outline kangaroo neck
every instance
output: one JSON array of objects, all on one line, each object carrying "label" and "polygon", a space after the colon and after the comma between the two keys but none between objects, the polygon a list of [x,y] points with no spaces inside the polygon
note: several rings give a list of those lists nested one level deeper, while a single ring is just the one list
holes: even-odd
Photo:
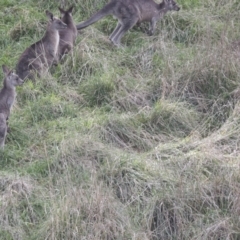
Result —
[{"label": "kangaroo neck", "polygon": [[76,28],[75,27],[75,23],[74,25],[73,21],[69,21],[71,22],[67,23],[67,26],[72,29]]},{"label": "kangaroo neck", "polygon": [[48,27],[46,32],[45,33],[45,34],[42,40],[44,41],[42,42],[49,42],[56,41],[59,37],[59,35],[58,30],[54,29],[53,29],[50,27]]},{"label": "kangaroo neck", "polygon": [[63,22],[69,26],[73,25],[73,21],[71,17],[69,16],[65,17],[62,19]]},{"label": "kangaroo neck", "polygon": [[11,85],[8,84],[7,81],[4,81],[3,89],[5,89],[5,91],[10,91],[14,92],[15,90],[15,86]]},{"label": "kangaroo neck", "polygon": [[167,13],[168,9],[167,10],[166,6],[163,5],[165,5],[163,2],[158,5],[158,10],[161,14],[165,15]]},{"label": "kangaroo neck", "polygon": [[69,18],[64,19],[63,22],[67,25],[69,29],[75,29],[75,25],[72,18],[69,17]]}]

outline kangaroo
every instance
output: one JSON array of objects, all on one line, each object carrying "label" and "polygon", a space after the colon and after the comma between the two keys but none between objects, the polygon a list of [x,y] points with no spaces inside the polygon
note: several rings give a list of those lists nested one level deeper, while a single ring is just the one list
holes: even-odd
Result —
[{"label": "kangaroo", "polygon": [[28,47],[21,55],[19,59],[16,67],[16,71],[20,78],[24,79],[28,78],[34,80],[35,76],[35,73],[37,73],[37,76],[40,77],[50,68],[53,63],[57,63],[57,55],[59,44],[60,38],[59,34],[59,30],[67,28],[67,25],[59,19],[54,17],[52,13],[46,10],[46,14],[49,19],[49,22],[45,34],[42,39]]},{"label": "kangaroo", "polygon": [[112,0],[107,4],[103,8],[93,15],[86,21],[77,25],[78,30],[82,29],[98,21],[104,17],[108,15],[112,15],[119,20],[116,27],[110,36],[110,39],[114,45],[119,46],[121,39],[125,33],[135,25],[145,21],[150,22],[149,35],[153,35],[155,30],[157,21],[163,17],[167,12],[173,10],[178,12],[180,8],[174,0],[163,0],[159,5],[152,0]]},{"label": "kangaroo", "polygon": [[68,28],[59,30],[60,39],[58,53],[59,60],[61,60],[63,56],[73,49],[73,46],[75,42],[77,35],[77,29],[72,17],[72,14],[73,6],[66,10],[66,11],[59,7],[59,10],[62,15],[61,18],[62,22],[63,22],[68,26],[66,27]]},{"label": "kangaroo", "polygon": [[22,85],[24,81],[16,74],[11,70],[9,70],[4,64],[2,67],[5,76],[3,84],[3,87],[0,92],[0,149],[2,148],[3,149],[5,144],[5,140],[8,128],[7,121],[9,117],[11,109],[12,106],[15,100],[16,94],[16,89],[15,91],[16,86]]}]

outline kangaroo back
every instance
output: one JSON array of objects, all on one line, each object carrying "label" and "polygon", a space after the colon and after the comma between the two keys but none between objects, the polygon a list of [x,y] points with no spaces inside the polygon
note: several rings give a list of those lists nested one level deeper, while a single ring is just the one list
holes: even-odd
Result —
[{"label": "kangaroo back", "polygon": [[100,10],[94,14],[87,20],[85,22],[81,23],[76,26],[78,30],[85,28],[90,25],[98,21],[104,17],[108,15],[113,14],[114,9],[117,3],[116,1],[112,1],[107,4]]},{"label": "kangaroo back", "polygon": [[43,52],[44,54],[43,48],[41,52],[39,46],[43,46],[42,45],[41,41],[40,41],[33,44],[29,47],[21,54],[16,66],[16,72],[19,76],[20,78],[24,79],[28,78],[29,79],[34,80],[36,74],[39,78],[42,75],[42,71],[44,67],[45,64],[46,66],[45,60],[46,59],[42,57]]}]

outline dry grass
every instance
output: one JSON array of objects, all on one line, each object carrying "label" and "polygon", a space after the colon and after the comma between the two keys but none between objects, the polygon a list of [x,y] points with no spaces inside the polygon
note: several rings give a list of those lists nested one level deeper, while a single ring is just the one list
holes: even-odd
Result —
[{"label": "dry grass", "polygon": [[[116,23],[111,17],[105,18],[80,32],[73,52],[66,57],[61,64],[51,70],[49,74],[35,82],[27,81],[22,87],[17,89],[18,96],[9,121],[11,131],[7,136],[6,149],[0,152],[0,239],[6,240],[39,239],[132,239],[136,240],[179,239],[202,239],[235,240],[240,239],[239,211],[240,189],[239,163],[240,145],[239,95],[240,63],[238,44],[240,37],[239,0],[214,0],[179,0],[181,11],[168,14],[157,26],[157,33],[150,38],[138,28],[131,29],[123,38],[124,48],[118,49],[112,46],[108,38]],[[0,25],[0,44],[1,52],[0,63],[14,67],[20,53],[43,34],[45,23],[44,9],[49,9],[58,14],[57,6],[67,7],[74,3],[76,7],[73,17],[78,23],[103,6],[106,1],[89,0],[85,1],[20,1],[4,1],[2,17],[5,25]]]}]

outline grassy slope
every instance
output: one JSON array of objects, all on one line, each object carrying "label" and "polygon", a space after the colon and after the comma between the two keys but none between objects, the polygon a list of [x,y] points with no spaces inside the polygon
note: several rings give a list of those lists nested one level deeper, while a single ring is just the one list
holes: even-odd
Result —
[{"label": "grassy slope", "polygon": [[[181,11],[169,14],[159,23],[156,35],[149,37],[136,28],[127,33],[123,39],[124,49],[115,49],[106,38],[114,28],[116,21],[109,17],[82,31],[78,38],[74,53],[68,56],[63,64],[52,71],[52,76],[47,76],[34,83],[29,81],[17,89],[18,95],[10,120],[11,133],[7,137],[6,151],[0,153],[0,239],[167,239],[240,239],[239,209],[240,195],[239,155],[240,151],[239,82],[240,77],[239,58],[231,47],[232,42],[240,39],[240,4],[238,0],[179,0]],[[24,49],[42,36],[46,25],[45,8],[57,13],[58,1],[3,0],[0,7],[0,63],[14,67],[19,56]],[[74,16],[76,23],[84,20],[103,5],[105,1],[91,0],[77,0]]]}]

